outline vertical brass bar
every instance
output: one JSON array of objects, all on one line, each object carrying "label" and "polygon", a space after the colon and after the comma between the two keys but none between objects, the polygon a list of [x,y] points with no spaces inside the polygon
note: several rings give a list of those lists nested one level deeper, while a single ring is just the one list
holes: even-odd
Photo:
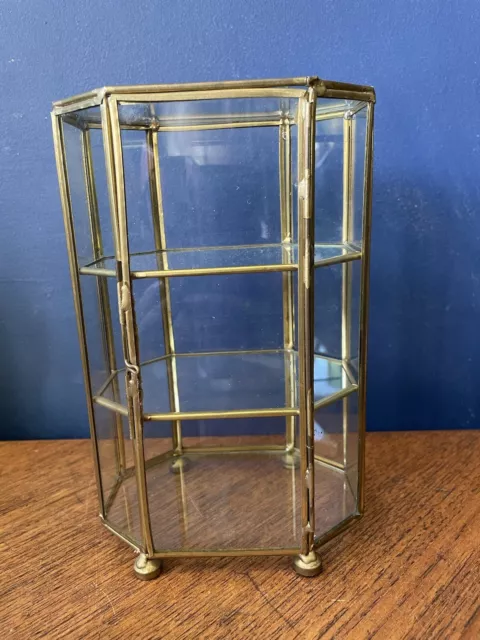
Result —
[{"label": "vertical brass bar", "polygon": [[[146,132],[148,167],[153,226],[156,251],[157,266],[159,270],[168,270],[168,260],[166,250],[166,240],[160,170],[158,140],[158,132],[150,130]],[[165,350],[165,354],[173,357],[166,359],[167,375],[169,391],[170,407],[172,412],[180,412],[176,361],[174,356],[175,350],[170,291],[170,282],[168,277],[160,277],[159,282],[162,320]],[[172,420],[172,441],[174,454],[179,456],[182,452],[182,439],[181,420]]]},{"label": "vertical brass bar", "polygon": [[313,548],[315,520],[314,511],[314,432],[313,409],[313,301],[314,243],[314,169],[315,117],[316,93],[311,87],[304,98],[299,101],[298,135],[299,139],[298,162],[299,173],[298,202],[298,231],[299,235],[298,252],[299,265],[298,270],[298,313],[299,381],[300,435],[302,491],[302,553],[307,554]]},{"label": "vertical brass bar", "polygon": [[[354,135],[353,120],[348,111],[343,118],[343,208],[342,231],[342,243],[345,245],[353,240],[353,221],[354,165]],[[345,367],[349,365],[351,355],[351,341],[352,321],[351,308],[352,286],[352,262],[347,262],[342,265],[342,312],[341,341],[342,361],[345,365],[342,369],[342,384],[346,386],[347,378]],[[343,440],[343,467],[347,468],[348,444],[348,398],[344,398],[342,402]]]},{"label": "vertical brass bar", "polygon": [[[82,131],[82,152],[85,184],[86,188],[90,227],[94,259],[97,260],[103,256],[103,245],[93,164],[90,133],[87,129]],[[102,340],[106,365],[110,374],[117,369],[114,341],[112,319],[106,278],[97,276],[96,280],[98,300],[101,318]],[[122,422],[121,416],[116,412],[112,418],[115,422],[115,443],[117,475],[122,475],[125,468],[125,447]],[[120,397],[117,377],[114,376],[111,383],[115,402],[120,403]]]},{"label": "vertical brass bar", "polygon": [[[286,263],[291,263],[293,258],[291,245],[292,241],[291,198],[291,139],[290,124],[288,119],[283,119],[279,127],[279,171],[282,261]],[[283,319],[284,351],[293,350],[294,342],[293,273],[291,272],[282,272],[282,279]],[[286,404],[290,407],[295,406],[294,390],[295,386],[293,362],[292,355],[285,353],[285,384]],[[286,451],[291,452],[295,445],[295,416],[286,417]]]},{"label": "vertical brass bar", "polygon": [[83,313],[78,260],[77,259],[70,192],[67,174],[65,147],[61,117],[52,114],[52,123],[55,155],[66,236],[69,263],[80,348],[81,359],[87,403],[87,408],[93,453],[97,490],[101,517],[105,518],[105,511],[96,428],[93,404],[86,336],[85,321]]},{"label": "vertical brass bar", "polygon": [[374,103],[369,103],[367,107],[367,119],[365,161],[365,176],[363,202],[363,223],[362,240],[363,252],[361,283],[360,332],[359,346],[359,390],[358,394],[359,412],[359,435],[358,482],[358,512],[363,514],[364,508],[365,476],[365,443],[366,421],[366,390],[367,356],[368,313],[369,295],[370,236],[371,232],[372,191],[373,175],[373,137],[374,115]]},{"label": "vertical brass bar", "polygon": [[126,369],[125,369],[129,422],[131,433],[133,437],[136,467],[136,473],[140,518],[142,527],[143,543],[147,555],[151,556],[154,552],[153,540],[149,510],[143,437],[143,419],[141,373],[138,352],[138,339],[133,298],[131,290],[131,280],[129,260],[128,234],[122,145],[117,102],[115,98],[106,98],[109,117],[102,123],[106,134],[105,143],[107,147],[106,162],[113,162],[109,169],[109,175],[112,180],[112,189],[115,193],[115,209],[113,213],[117,230],[118,274],[119,308],[122,326],[122,334]]}]

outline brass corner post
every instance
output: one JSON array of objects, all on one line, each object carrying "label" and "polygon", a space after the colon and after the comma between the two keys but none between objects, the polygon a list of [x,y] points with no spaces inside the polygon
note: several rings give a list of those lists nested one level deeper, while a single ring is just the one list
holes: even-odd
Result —
[{"label": "brass corner post", "polygon": [[75,311],[86,397],[87,401],[87,408],[93,453],[97,491],[101,517],[105,518],[105,508],[97,438],[95,421],[90,373],[87,347],[85,321],[83,311],[80,283],[79,268],[76,249],[71,198],[67,172],[65,147],[63,131],[62,117],[52,114],[52,121],[55,155],[66,237]]},{"label": "brass corner post", "polygon": [[106,97],[106,108],[102,112],[107,171],[112,183],[111,203],[115,206],[112,211],[114,227],[117,231],[116,240],[118,291],[119,312],[122,334],[125,363],[125,380],[130,431],[133,438],[139,508],[144,547],[148,556],[154,554],[154,549],[149,510],[143,438],[143,410],[140,362],[138,352],[138,339],[131,282],[124,170],[121,134],[117,99],[110,97]]},{"label": "brass corner post", "polygon": [[[146,134],[147,157],[151,205],[157,267],[159,271],[167,272],[169,267],[168,263],[162,192],[161,182],[158,131],[148,130]],[[170,282],[168,276],[158,277],[165,355],[172,357],[166,358],[166,367],[169,392],[170,410],[175,413],[180,412],[177,371],[175,352],[174,332],[171,303]],[[180,419],[174,419],[172,423],[172,442],[175,455],[180,455],[182,451],[182,431]]]},{"label": "brass corner post", "polygon": [[307,556],[313,548],[315,523],[314,506],[314,436],[313,403],[314,399],[313,386],[313,327],[314,225],[315,120],[316,100],[316,92],[311,86],[299,103],[298,129],[299,133],[298,158],[298,232],[299,236],[298,251],[299,266],[298,271],[298,309],[299,325],[298,329],[299,367],[300,448],[302,487],[302,554]]},{"label": "brass corner post", "polygon": [[372,192],[373,174],[373,137],[374,115],[374,103],[370,102],[367,107],[367,123],[365,153],[365,169],[363,203],[363,234],[361,290],[360,329],[359,352],[359,447],[358,470],[358,511],[361,515],[364,511],[365,493],[365,444],[366,422],[366,386],[367,364],[367,339],[368,317],[370,249],[371,235]]},{"label": "brass corner post", "polygon": [[[342,243],[345,248],[353,239],[353,213],[354,179],[355,135],[354,120],[348,110],[343,117],[343,205],[342,228]],[[341,305],[342,313],[341,336],[342,378],[342,386],[346,386],[347,373],[351,357],[352,306],[352,262],[345,262],[342,266],[342,301]],[[348,414],[349,398],[345,397],[342,402],[343,444],[343,467],[346,473],[348,452]]]},{"label": "brass corner post", "polygon": [[[284,114],[279,124],[279,176],[280,198],[280,229],[282,248],[282,263],[290,265],[294,263],[293,256],[292,186],[291,155],[291,125],[288,114]],[[292,408],[296,406],[295,391],[295,364],[292,351],[294,347],[295,317],[293,294],[293,273],[285,270],[282,274],[283,337],[285,367],[285,394],[286,406]],[[295,426],[296,420],[294,416],[286,417],[286,450],[289,454],[295,448]]]},{"label": "brass corner post", "polygon": [[[90,226],[90,231],[94,261],[103,257],[103,244],[94,171],[91,142],[90,128],[86,127],[82,130],[81,137],[83,166]],[[96,276],[96,282],[98,303],[99,305],[103,347],[106,369],[110,374],[114,400],[118,405],[120,402],[120,394],[117,375],[112,375],[117,369],[112,319],[107,282],[105,278]],[[115,456],[117,476],[121,476],[126,469],[125,446],[122,421],[120,413],[116,412],[111,415],[115,428],[114,438],[115,448]]]}]

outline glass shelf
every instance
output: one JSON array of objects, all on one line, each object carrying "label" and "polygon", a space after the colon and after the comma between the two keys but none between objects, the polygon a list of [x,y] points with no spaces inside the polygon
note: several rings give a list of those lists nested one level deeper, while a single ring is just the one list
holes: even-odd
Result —
[{"label": "glass shelf", "polygon": [[[298,354],[294,351],[279,350],[275,351],[195,353],[167,356],[141,365],[144,411],[149,420],[171,420],[177,417],[188,419],[235,416],[236,412],[241,412],[241,417],[268,415],[298,415],[297,386]],[[340,361],[316,355],[314,359],[314,407],[318,408],[347,394],[356,389],[356,382]],[[114,377],[96,393],[95,401],[108,408],[126,411],[125,379],[124,370],[116,371],[120,398],[113,396]],[[168,380],[172,370],[177,372],[179,412],[171,412]],[[287,393],[290,387],[293,393]]]},{"label": "glass shelf", "polygon": [[[171,457],[163,456],[147,465],[146,478],[154,547],[157,552],[181,550],[210,551],[266,548],[286,549],[286,553],[297,553],[301,542],[301,472],[299,463],[287,469],[284,464],[284,451],[260,450],[256,452],[232,452],[228,454],[188,452],[188,469],[175,474],[170,471]],[[315,495],[319,496],[315,519],[315,534],[322,536],[355,512],[356,503],[345,472],[315,461]],[[141,530],[136,500],[135,479],[133,475],[124,479],[114,495],[107,513],[107,521],[118,527],[134,540],[141,540]],[[254,494],[255,500],[247,501]]]},{"label": "glass shelf", "polygon": [[[130,269],[134,278],[144,278],[168,275],[173,276],[204,275],[237,272],[294,271],[298,269],[298,245],[285,243],[280,244],[216,247],[173,249],[162,251],[137,254],[130,254]],[[357,247],[339,244],[315,244],[314,266],[321,266],[354,260],[361,258],[361,252]],[[115,276],[115,257],[105,257],[80,267],[80,273],[86,275]]]}]

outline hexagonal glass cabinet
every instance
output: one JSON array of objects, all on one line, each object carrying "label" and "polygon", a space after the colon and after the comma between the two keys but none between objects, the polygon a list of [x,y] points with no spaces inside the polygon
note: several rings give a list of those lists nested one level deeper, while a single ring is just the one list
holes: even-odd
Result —
[{"label": "hexagonal glass cabinet", "polygon": [[53,104],[54,141],[67,239],[97,479],[101,518],[107,528],[138,551],[134,571],[143,580],[160,574],[162,557],[216,555],[290,555],[297,573],[314,576],[321,568],[318,548],[360,516],[363,509],[367,305],[374,89],[310,77],[278,80],[120,87],[108,87]]}]

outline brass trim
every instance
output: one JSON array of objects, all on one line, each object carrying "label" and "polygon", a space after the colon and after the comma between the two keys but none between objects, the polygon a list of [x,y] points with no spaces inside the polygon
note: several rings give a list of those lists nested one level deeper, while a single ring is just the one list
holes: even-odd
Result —
[{"label": "brass trim", "polygon": [[137,487],[140,517],[145,548],[147,555],[153,554],[153,540],[148,502],[148,495],[144,454],[141,375],[139,367],[138,348],[134,305],[131,293],[131,283],[129,269],[129,257],[128,234],[125,192],[125,183],[121,134],[118,117],[118,105],[116,100],[108,97],[107,102],[109,114],[109,121],[107,125],[110,130],[113,162],[112,173],[116,190],[116,217],[118,224],[119,282],[118,281],[119,301],[126,367],[126,378],[125,387],[127,391],[127,398],[130,430],[135,452]]},{"label": "brass trim", "polygon": [[101,516],[105,516],[105,511],[96,428],[93,404],[92,390],[87,347],[85,322],[83,310],[74,231],[72,207],[67,173],[66,156],[62,122],[58,116],[52,114],[52,124],[55,156],[66,238],[77,328],[79,338],[80,352],[87,404],[87,409],[90,431],[98,498]]},{"label": "brass trim", "polygon": [[325,398],[314,403],[313,407],[314,411],[333,403],[349,395],[358,389],[357,384],[353,384],[348,387],[343,389],[342,389],[335,393],[330,395]]},{"label": "brass trim", "polygon": [[293,264],[278,264],[274,265],[252,265],[233,267],[194,268],[190,269],[171,269],[143,271],[132,271],[131,275],[133,279],[187,276],[217,275],[230,274],[278,272],[293,271],[297,271],[297,266]]},{"label": "brass trim", "polygon": [[128,409],[121,404],[115,401],[109,399],[102,396],[97,395],[93,397],[93,401],[97,404],[112,411],[122,415],[128,417],[129,415]]},{"label": "brass trim", "polygon": [[288,416],[295,416],[299,415],[299,410],[290,408],[269,408],[265,409],[255,409],[219,411],[197,411],[187,412],[165,413],[147,413],[143,416],[145,421],[169,421],[177,419],[180,420],[191,420],[231,418],[236,418]]},{"label": "brass trim", "polygon": [[262,556],[289,556],[297,555],[300,551],[300,547],[290,548],[258,548],[207,550],[209,549],[199,550],[175,550],[155,551],[152,555],[153,558],[166,558],[170,557],[181,558],[220,557]]},{"label": "brass trim", "polygon": [[102,524],[111,532],[139,553],[142,552],[142,547],[132,538],[123,532],[118,529],[117,526],[112,523],[105,518],[101,517]]},{"label": "brass trim", "polygon": [[359,351],[359,391],[358,395],[359,411],[359,424],[358,429],[359,447],[358,470],[358,510],[361,515],[364,511],[365,493],[365,444],[366,422],[366,388],[367,366],[367,341],[368,319],[370,253],[373,167],[373,139],[374,117],[374,107],[372,102],[367,108],[367,124],[365,154],[365,169],[363,203],[363,230],[362,237],[364,257],[362,263],[361,288],[360,328]]},{"label": "brass trim", "polygon": [[[163,203],[161,183],[158,133],[149,130],[146,134],[149,179],[153,226],[158,270],[169,275]],[[170,284],[169,279],[159,277],[158,281],[159,287],[165,354],[167,356],[174,354],[175,350],[174,334],[171,305]],[[169,394],[170,407],[173,413],[178,413],[180,408],[176,360],[168,357],[166,362]],[[181,423],[178,419],[172,421],[172,443],[175,454],[182,454],[182,434]]]},{"label": "brass trim", "polygon": [[[90,230],[94,259],[99,260],[103,254],[103,243],[95,179],[90,135],[89,131],[83,131],[81,135],[82,156],[90,226]],[[112,372],[117,370],[113,328],[107,281],[102,278],[96,277],[97,295],[99,307],[103,350],[106,369]],[[120,476],[125,466],[125,445],[123,431],[123,425],[120,417],[117,413],[114,418],[115,424],[115,435],[114,439],[116,453],[115,457],[117,472]],[[117,376],[112,379],[112,390],[115,401],[119,404],[120,397]]]},{"label": "brass trim", "polygon": [[315,538],[314,543],[314,548],[318,548],[322,546],[332,539],[348,529],[358,520],[362,517],[361,514],[352,514],[340,523],[331,529],[326,533],[320,536]]},{"label": "brass trim", "polygon": [[299,262],[298,275],[298,347],[300,430],[300,448],[302,487],[302,554],[307,555],[312,548],[315,523],[314,508],[314,466],[313,455],[314,433],[313,410],[314,385],[313,366],[314,359],[313,340],[313,305],[314,217],[314,181],[315,165],[314,158],[316,93],[311,87],[304,98],[299,102],[298,113],[298,174],[299,178],[298,191],[298,258]]},{"label": "brass trim", "polygon": [[301,89],[263,88],[246,88],[240,89],[233,88],[229,89],[200,90],[187,93],[180,91],[168,93],[164,92],[158,93],[153,93],[141,92],[137,93],[127,92],[115,92],[115,100],[121,105],[130,103],[149,102],[163,102],[186,101],[231,99],[260,98],[286,98],[299,99],[305,94],[305,90]]}]

